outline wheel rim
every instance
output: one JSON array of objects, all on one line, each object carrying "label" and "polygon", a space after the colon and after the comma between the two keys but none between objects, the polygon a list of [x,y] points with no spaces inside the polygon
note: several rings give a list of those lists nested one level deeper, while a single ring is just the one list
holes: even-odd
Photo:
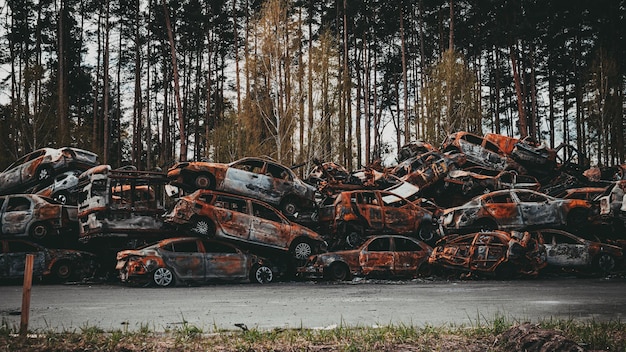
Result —
[{"label": "wheel rim", "polygon": [[599,257],[598,262],[598,267],[604,272],[610,272],[615,266],[615,261],[612,256],[605,254],[604,254]]},{"label": "wheel rim", "polygon": [[347,273],[346,268],[342,265],[338,264],[331,266],[331,273],[332,279],[339,281],[344,281],[347,277]]},{"label": "wheel rim", "polygon": [[165,268],[158,268],[154,273],[153,277],[154,281],[157,286],[165,287],[171,285],[173,281],[173,275],[171,271],[169,269]]},{"label": "wheel rim", "polygon": [[53,198],[62,204],[66,204],[67,202],[67,196],[64,194],[62,193],[57,195]]},{"label": "wheel rim", "polygon": [[42,239],[46,237],[48,232],[47,228],[45,225],[41,224],[36,224],[32,231],[32,237],[36,239]]},{"label": "wheel rim", "polygon": [[293,215],[296,213],[297,209],[296,205],[295,204],[291,202],[287,202],[283,207],[284,212],[288,215]]},{"label": "wheel rim", "polygon": [[48,179],[50,177],[50,173],[48,169],[46,168],[44,168],[40,170],[38,174],[38,180],[41,181]]},{"label": "wheel rim", "polygon": [[261,266],[256,269],[255,274],[255,278],[257,282],[262,284],[271,282],[273,279],[273,273],[271,269],[269,267],[265,266]]},{"label": "wheel rim", "polygon": [[208,221],[204,220],[197,220],[193,225],[191,229],[191,231],[197,234],[208,236],[210,231],[211,226]]},{"label": "wheel rim", "polygon": [[199,175],[201,176],[196,177],[195,182],[196,186],[199,188],[208,189],[211,183],[209,177],[208,177],[204,175]]},{"label": "wheel rim", "polygon": [[300,242],[295,246],[294,250],[294,254],[296,259],[307,259],[312,253],[312,249],[310,245],[306,242]]},{"label": "wheel rim", "polygon": [[71,270],[68,264],[62,264],[58,266],[56,272],[58,278],[61,279],[65,279],[69,278],[70,274],[71,274]]},{"label": "wheel rim", "polygon": [[358,246],[363,243],[363,239],[359,232],[351,232],[346,238],[346,244],[351,248],[355,248]]}]

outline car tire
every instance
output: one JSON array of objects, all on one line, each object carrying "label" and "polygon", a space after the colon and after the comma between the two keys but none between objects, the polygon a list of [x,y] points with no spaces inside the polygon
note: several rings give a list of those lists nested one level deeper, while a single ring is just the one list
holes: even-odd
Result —
[{"label": "car tire", "polygon": [[433,273],[432,266],[427,262],[429,261],[426,261],[420,265],[417,269],[416,275],[418,276],[416,277],[428,277],[434,274]]},{"label": "car tire", "polygon": [[50,235],[52,231],[51,227],[47,224],[43,222],[39,222],[32,225],[31,226],[29,230],[29,234],[32,239],[36,241],[41,241],[45,239]]},{"label": "car tire", "polygon": [[74,271],[71,262],[64,260],[56,263],[53,267],[52,272],[54,279],[58,282],[65,282],[69,280],[73,275]]},{"label": "car tire", "polygon": [[594,260],[594,267],[601,272],[605,274],[609,273],[614,270],[616,266],[616,262],[614,257],[611,255],[607,253],[600,253]]},{"label": "car tire", "polygon": [[347,281],[350,277],[350,271],[348,267],[345,263],[332,263],[328,268],[325,273],[327,278],[334,281]]},{"label": "car tire", "polygon": [[195,235],[201,236],[207,238],[211,238],[215,237],[215,227],[213,223],[208,218],[198,217],[193,217],[189,224],[189,231]]},{"label": "car tire", "polygon": [[299,261],[306,261],[309,256],[313,254],[313,248],[311,244],[307,241],[303,239],[297,239],[292,243],[290,251],[295,259]]},{"label": "car tire", "polygon": [[211,175],[207,174],[200,174],[196,176],[194,180],[194,184],[197,188],[202,189],[210,189],[212,188],[214,184]]},{"label": "car tire", "polygon": [[161,287],[169,287],[175,285],[175,279],[174,274],[169,268],[165,267],[160,267],[155,270],[152,275],[153,282],[156,286]]},{"label": "car tire", "polygon": [[250,272],[250,281],[254,283],[265,284],[270,283],[274,280],[274,275],[272,269],[265,265],[255,264]]},{"label": "car tire", "polygon": [[69,196],[68,192],[62,191],[54,195],[53,198],[55,200],[62,204],[68,204]]},{"label": "car tire", "polygon": [[295,217],[295,215],[298,211],[299,209],[298,207],[295,199],[291,197],[287,197],[289,198],[284,199],[280,207],[283,213],[288,217]]}]

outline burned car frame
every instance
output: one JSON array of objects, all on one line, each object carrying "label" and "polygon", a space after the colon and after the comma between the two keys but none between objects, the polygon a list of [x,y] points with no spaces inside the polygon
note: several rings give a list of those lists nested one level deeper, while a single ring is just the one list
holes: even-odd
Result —
[{"label": "burned car frame", "polygon": [[289,168],[269,159],[254,157],[247,157],[227,164],[221,163],[197,162],[181,162],[174,165],[168,170],[167,175],[173,185],[179,186],[191,191],[198,189],[208,189],[233,193],[258,199],[277,207],[289,217],[296,217],[298,212],[313,210],[315,206],[315,198],[316,188],[303,181]]},{"label": "burned car frame", "polygon": [[524,168],[506,155],[496,144],[478,135],[468,132],[458,132],[448,135],[442,144],[442,152],[459,152],[465,154],[467,162],[464,167],[477,166],[481,166],[501,171],[511,169],[515,170],[521,174],[525,173]]},{"label": "burned car frame", "polygon": [[77,220],[77,210],[76,206],[63,205],[49,198],[31,194],[16,194],[10,195],[0,196],[0,215],[1,231],[3,235],[20,236],[28,236],[36,241],[41,241],[48,240],[50,236],[62,234],[66,232],[71,232],[76,230]]},{"label": "burned car frame", "polygon": [[138,249],[121,251],[116,254],[117,263],[116,268],[123,283],[138,284],[152,284],[162,288],[185,282],[206,282],[214,280],[248,280],[258,283],[268,283],[273,281],[275,275],[271,265],[266,260],[245,252],[231,244],[220,241],[190,237],[178,237],[165,239]]},{"label": "burned car frame", "polygon": [[48,148],[42,148],[25,155],[17,160],[5,169],[0,175],[0,194],[4,194],[24,192],[29,188],[37,184],[44,184],[50,181],[52,177],[60,173],[74,169],[85,170],[98,164],[96,154],[86,150],[69,147],[58,148],[60,149]]},{"label": "burned car frame", "polygon": [[[547,265],[546,260],[545,248],[532,239],[521,245],[521,239],[516,239],[507,232],[495,230],[462,235],[452,235],[442,238],[433,251],[429,259],[431,265],[473,274],[480,274],[505,279],[511,278],[515,276],[528,276],[533,277],[538,275],[539,271]],[[513,250],[519,243],[521,250]]]},{"label": "burned car frame", "polygon": [[428,259],[433,249],[423,242],[409,237],[397,235],[383,235],[369,238],[357,249],[325,253],[311,256],[305,265],[298,269],[298,274],[303,277],[314,278],[322,278],[341,281],[349,279],[353,276],[398,277],[413,277],[429,273]]},{"label": "burned car frame", "polygon": [[589,216],[590,203],[584,200],[574,199],[560,199],[551,197],[535,191],[518,189],[512,189],[493,192],[475,197],[470,201],[458,207],[449,208],[444,211],[440,219],[444,229],[448,233],[455,232],[459,233],[486,230],[518,230],[529,228],[556,226],[556,227],[567,226],[574,229],[578,228],[587,223]]},{"label": "burned car frame", "polygon": [[240,244],[244,244],[256,249],[261,248],[270,248],[284,252],[289,252],[296,260],[304,260],[312,254],[319,253],[326,250],[326,243],[319,234],[286,218],[282,213],[268,204],[252,198],[222,192],[207,190],[198,190],[192,194],[180,198],[172,210],[165,217],[166,222],[203,237],[234,241]]},{"label": "burned car frame", "polygon": [[460,153],[440,153],[435,151],[431,151],[405,160],[393,168],[393,169],[389,172],[402,180],[418,186],[422,191],[442,180],[450,171],[459,168],[464,164],[466,159],[464,155]]},{"label": "burned car frame", "polygon": [[58,282],[63,282],[74,279],[79,280],[93,277],[98,265],[95,257],[92,253],[68,249],[50,249],[35,243],[19,239],[0,239],[0,278],[10,279],[15,278],[20,278],[24,276],[25,268],[26,256],[30,254],[34,255],[33,272],[33,277],[51,278]]}]

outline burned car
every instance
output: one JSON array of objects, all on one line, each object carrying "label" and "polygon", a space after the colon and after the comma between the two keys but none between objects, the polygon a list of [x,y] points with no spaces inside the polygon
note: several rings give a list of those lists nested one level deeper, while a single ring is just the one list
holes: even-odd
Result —
[{"label": "burned car", "polygon": [[37,186],[35,195],[36,194],[53,199],[62,204],[69,204],[76,205],[76,195],[77,191],[76,186],[78,185],[79,177],[82,172],[78,170],[70,170],[55,176],[51,184],[42,188]]},{"label": "burned car", "polygon": [[390,191],[380,190],[343,191],[335,197],[327,199],[326,203],[321,205],[319,212],[320,231],[329,238],[332,248],[353,248],[359,245],[369,236],[376,234],[398,234],[407,235],[429,241],[433,239],[433,217],[431,212],[399,195]]},{"label": "burned car", "polygon": [[611,186],[607,187],[604,193],[597,197],[600,207],[600,216],[603,221],[612,225],[617,229],[622,230],[624,229],[626,222],[626,180],[615,181]]},{"label": "burned car", "polygon": [[288,216],[295,217],[299,211],[306,211],[314,209],[316,188],[300,180],[290,168],[268,159],[253,157],[247,157],[228,164],[203,162],[181,162],[168,169],[167,176],[173,185],[180,186],[190,191],[198,189],[208,189],[238,194],[262,200],[278,208]]},{"label": "burned car", "polygon": [[452,235],[442,238],[434,249],[429,259],[431,265],[475,275],[493,276],[504,279],[520,276],[533,277],[538,275],[539,271],[547,265],[545,248],[532,238],[523,239],[514,237],[510,233],[495,230],[462,235]]},{"label": "burned car", "polygon": [[449,135],[444,141],[441,149],[444,152],[459,152],[465,154],[467,160],[464,167],[481,166],[497,170],[515,170],[522,175],[526,173],[524,168],[512,159],[507,157],[505,153],[494,143],[484,138],[469,132],[457,132]]},{"label": "burned car", "polygon": [[470,201],[460,206],[446,209],[440,218],[444,229],[447,233],[455,232],[459,233],[486,230],[518,230],[527,228],[548,227],[559,227],[566,226],[573,229],[577,229],[587,223],[591,206],[588,201],[577,199],[558,199],[535,191],[518,189],[496,191],[475,197]]},{"label": "burned car", "polygon": [[322,162],[318,160],[314,160],[315,166],[309,173],[306,179],[307,183],[315,186],[321,195],[325,196],[329,196],[341,191],[365,189],[383,189],[396,184],[401,181],[398,178],[370,167],[359,170],[353,172],[349,172],[342,166],[333,162]]},{"label": "burned car", "polygon": [[604,273],[612,272],[622,260],[623,253],[620,247],[609,244],[588,240],[565,231],[554,229],[541,229],[530,232],[533,237],[541,244],[545,245],[547,256],[547,261],[548,265],[555,268],[566,269],[592,270]]},{"label": "burned car", "polygon": [[0,239],[0,278],[9,279],[24,277],[25,263],[27,254],[34,254],[33,276],[37,277],[50,278],[55,281],[61,282],[91,278],[94,274],[98,267],[96,258],[93,254],[81,251],[66,249],[50,249],[29,241],[18,239]]},{"label": "burned car", "polygon": [[76,206],[63,205],[49,198],[31,194],[18,194],[12,195],[0,196],[0,218],[2,235],[21,236],[29,236],[34,240],[38,241],[47,240],[49,236],[56,235],[75,230],[77,225],[77,210]]},{"label": "burned car", "polygon": [[36,150],[22,157],[13,163],[5,170],[0,174],[0,194],[20,193],[35,185],[49,182],[57,174],[74,169],[85,170],[98,164],[98,158],[97,154],[81,149],[69,147],[58,148],[60,149],[48,148],[44,148]]},{"label": "burned car", "polygon": [[134,284],[151,284],[161,287],[166,287],[185,282],[205,282],[218,279],[237,280],[248,280],[258,283],[268,283],[274,280],[274,273],[271,266],[266,260],[245,252],[231,244],[219,241],[192,237],[178,237],[165,239],[138,249],[121,251],[116,254],[117,263],[116,268],[119,272],[119,276],[122,282]]},{"label": "burned car", "polygon": [[176,225],[194,234],[207,238],[217,238],[235,241],[257,247],[271,248],[282,251],[288,251],[295,259],[304,260],[311,255],[326,250],[326,243],[320,235],[305,227],[290,221],[281,213],[270,205],[252,198],[227,193],[208,190],[198,190],[190,195],[180,198],[170,213],[166,214],[165,219],[166,223]]},{"label": "burned car", "polygon": [[370,238],[357,249],[326,253],[312,256],[303,267],[298,268],[298,274],[303,277],[320,278],[341,281],[349,279],[353,276],[400,277],[412,277],[429,273],[428,266],[428,259],[433,249],[423,242],[409,237],[397,235],[383,235]]},{"label": "burned car", "polygon": [[400,163],[405,160],[421,155],[421,154],[433,151],[437,151],[436,147],[429,143],[421,140],[417,140],[419,141],[414,141],[406,144],[401,147],[398,151],[397,158],[397,162]]},{"label": "burned car", "polygon": [[433,151],[421,154],[419,156],[407,159],[396,166],[389,172],[402,180],[418,186],[423,190],[435,184],[442,179],[452,170],[456,169],[465,163],[465,155],[458,153],[451,154],[447,153],[445,154]]}]

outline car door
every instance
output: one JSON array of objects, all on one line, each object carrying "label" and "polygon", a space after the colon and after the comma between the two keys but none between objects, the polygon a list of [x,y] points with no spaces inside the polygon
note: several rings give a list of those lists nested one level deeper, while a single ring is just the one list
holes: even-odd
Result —
[{"label": "car door", "polygon": [[30,254],[34,255],[33,272],[33,277],[42,276],[46,268],[46,254],[43,248],[35,245],[31,243],[19,240],[6,240],[5,245],[9,248],[5,248],[4,254],[7,276],[10,278],[18,278],[24,276],[25,270],[26,256]]},{"label": "car door", "polygon": [[22,183],[22,170],[26,161],[30,157],[30,153],[20,158],[12,164],[0,174],[0,189],[7,190],[16,187]]},{"label": "car door", "polygon": [[483,198],[483,206],[485,210],[496,222],[500,228],[516,228],[521,226],[524,224],[519,207],[515,199],[508,190],[490,193]]},{"label": "car door", "polygon": [[291,241],[291,234],[289,225],[285,221],[276,211],[260,203],[252,201],[253,216],[251,222],[249,241],[277,247],[284,249],[288,248]]},{"label": "car door", "polygon": [[246,277],[249,259],[247,255],[230,245],[216,241],[204,240],[202,242],[204,250],[204,258],[206,270],[205,280],[221,278],[237,278],[241,279]]},{"label": "car door", "polygon": [[204,254],[200,250],[196,239],[188,239],[174,242],[171,243],[170,250],[162,251],[163,262],[174,271],[177,277],[183,280],[204,280],[205,276],[205,263]]},{"label": "car door", "polygon": [[356,207],[360,216],[364,218],[367,222],[369,230],[382,230],[384,227],[384,220],[382,207],[376,193],[371,191],[356,192]]},{"label": "car door", "polygon": [[409,238],[396,236],[397,237],[393,237],[393,247],[394,263],[393,270],[394,274],[403,276],[415,274],[421,264],[429,254],[418,242]]},{"label": "car door", "polygon": [[544,225],[560,225],[562,222],[558,206],[552,201],[552,198],[542,194],[530,191],[518,190],[519,191],[512,192],[517,199],[523,220],[525,226]]},{"label": "car door", "polygon": [[215,217],[225,236],[243,240],[248,240],[250,235],[250,230],[253,218],[250,213],[248,201],[246,199],[224,195],[217,195],[213,204],[213,206]]},{"label": "car door", "polygon": [[273,176],[267,172],[266,163],[260,160],[252,159],[245,159],[240,162],[235,163],[230,165],[226,172],[223,184],[223,188],[225,191],[248,196],[265,201],[271,204],[279,204],[281,197],[280,192],[274,187],[273,180]]},{"label": "car door", "polygon": [[359,254],[359,262],[363,274],[368,275],[374,273],[389,273],[393,271],[394,267],[394,254],[391,247],[391,238],[386,236],[375,238],[364,247],[362,249]]},{"label": "car door", "polygon": [[471,250],[470,270],[477,270],[487,272],[493,272],[500,263],[505,259],[508,248],[508,242],[504,243],[500,237],[487,233],[480,233],[475,235]]},{"label": "car door", "polygon": [[26,234],[29,225],[33,219],[33,212],[34,204],[32,200],[24,196],[11,196],[6,199],[6,205],[2,214],[2,233],[6,235],[8,234],[17,235]]},{"label": "car door", "polygon": [[413,204],[402,198],[390,193],[386,193],[380,192],[382,204],[381,208],[384,215],[383,222],[385,228],[399,234],[404,233],[405,234],[416,230],[416,224],[420,221],[417,217],[418,213],[417,209]]},{"label": "car door", "polygon": [[541,232],[546,250],[548,264],[559,267],[565,267],[584,266],[589,264],[591,260],[588,247],[584,242],[578,239],[571,237],[559,232],[545,231]]}]

